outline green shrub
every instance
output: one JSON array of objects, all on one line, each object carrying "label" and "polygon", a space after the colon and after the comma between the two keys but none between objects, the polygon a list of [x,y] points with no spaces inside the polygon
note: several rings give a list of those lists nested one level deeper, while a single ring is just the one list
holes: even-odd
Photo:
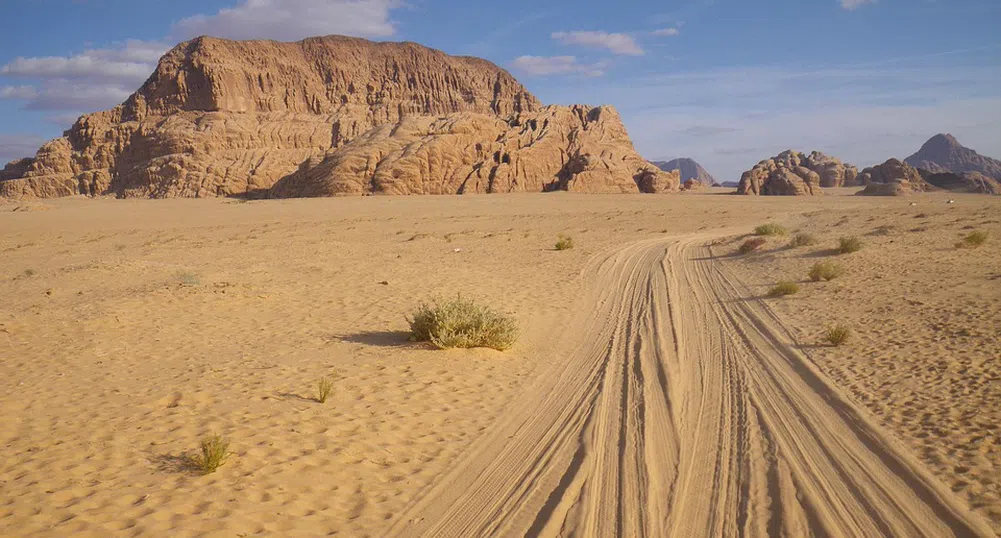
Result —
[{"label": "green shrub", "polygon": [[829,281],[841,276],[844,272],[843,267],[837,264],[830,262],[816,262],[811,268],[808,274],[809,278],[814,282],[818,282],[821,280]]},{"label": "green shrub", "polygon": [[955,244],[957,248],[977,248],[985,244],[988,238],[987,232],[977,230],[979,231],[972,231],[959,242]]},{"label": "green shrub", "polygon": [[184,286],[198,286],[200,283],[200,279],[198,275],[190,272],[179,272],[177,275],[177,280]]},{"label": "green shrub", "polygon": [[198,469],[204,474],[209,474],[215,472],[219,467],[225,463],[231,454],[229,451],[229,441],[218,435],[214,435],[201,440],[201,453],[191,457],[191,464]]},{"label": "green shrub", "polygon": [[471,300],[458,296],[450,300],[433,300],[431,304],[422,303],[408,320],[411,331],[411,341],[429,342],[440,349],[485,347],[503,351],[510,348],[518,338],[518,330],[513,318],[496,312]]},{"label": "green shrub", "polygon": [[825,330],[824,340],[835,346],[839,346],[846,342],[851,336],[852,332],[849,327],[843,324],[838,324]]},{"label": "green shrub", "polygon": [[806,233],[800,233],[795,235],[789,245],[792,248],[816,245],[818,241],[814,235]]},{"label": "green shrub", "polygon": [[756,227],[754,231],[756,235],[763,236],[783,236],[787,234],[787,230],[781,225],[773,223],[768,223]]},{"label": "green shrub", "polygon": [[327,377],[323,377],[318,381],[316,401],[321,404],[325,403],[332,391],[333,383],[331,379]]},{"label": "green shrub", "polygon": [[848,237],[841,237],[839,240],[839,244],[836,251],[841,254],[845,254],[857,252],[863,248],[863,242],[857,237],[852,236]]},{"label": "green shrub", "polygon": [[574,247],[574,242],[571,237],[561,234],[558,236],[558,240],[555,245],[555,250],[559,251],[573,249]]},{"label": "green shrub", "polygon": [[780,281],[770,289],[768,295],[771,297],[780,297],[794,294],[799,292],[799,286],[797,283],[789,281]]},{"label": "green shrub", "polygon": [[746,255],[757,250],[767,242],[764,238],[753,238],[747,240],[742,243],[738,249],[738,252],[743,255]]}]

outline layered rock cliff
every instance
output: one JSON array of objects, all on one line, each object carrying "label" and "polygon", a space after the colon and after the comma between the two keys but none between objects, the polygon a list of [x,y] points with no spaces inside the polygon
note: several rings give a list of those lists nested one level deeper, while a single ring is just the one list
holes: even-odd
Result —
[{"label": "layered rock cliff", "polygon": [[[936,190],[934,186],[925,181],[919,170],[895,158],[891,158],[879,165],[864,169],[857,177],[860,184],[868,186],[872,184],[889,184],[905,182],[903,189],[891,189],[895,192],[928,191]],[[872,192],[880,190],[875,187],[871,191]]]},{"label": "layered rock cliff", "polygon": [[[675,177],[659,173],[636,154],[618,117],[611,109],[546,108],[507,72],[482,59],[452,56],[412,43],[379,43],[331,35],[288,44],[269,41],[233,41],[204,37],[180,44],[164,56],[147,82],[121,106],[81,117],[63,136],[44,145],[32,159],[9,166],[0,177],[0,197],[41,197],[112,194],[121,197],[198,197],[269,193],[280,180],[276,195],[451,192],[440,185],[454,184],[454,178],[441,177],[439,167],[382,163],[383,158],[398,160],[390,146],[412,156],[419,147],[433,147],[443,162],[483,161],[479,168],[499,190],[539,190],[552,184],[589,192],[610,192],[678,189]],[[326,166],[339,176],[323,179],[337,188],[292,188],[306,183],[299,177],[324,162],[356,161],[364,153],[367,167]],[[486,166],[495,151],[508,155],[509,171]],[[547,136],[514,135],[526,125],[538,125]],[[462,134],[463,144],[436,140],[436,136]],[[475,158],[462,152],[467,146],[491,153]],[[392,168],[397,175],[391,183],[377,174]],[[403,141],[403,133],[411,133],[413,140]]]},{"label": "layered rock cliff", "polygon": [[772,158],[760,162],[751,169],[743,174],[737,188],[737,194],[762,195],[815,195],[821,193],[821,187],[832,187],[851,186],[856,184],[857,168],[846,164],[835,158],[816,151],[808,155],[792,150],[788,150]]}]

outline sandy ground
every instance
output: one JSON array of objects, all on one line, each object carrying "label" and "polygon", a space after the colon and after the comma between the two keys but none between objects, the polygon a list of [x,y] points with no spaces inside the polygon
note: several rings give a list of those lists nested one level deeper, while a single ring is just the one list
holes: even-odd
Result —
[{"label": "sandy ground", "polygon": [[[846,535],[990,535],[1001,530],[1001,382],[1001,198],[923,195],[907,200],[833,196],[805,199],[717,196],[584,196],[534,195],[264,201],[200,200],[153,201],[63,200],[0,207],[0,447],[0,536],[169,536],[614,535],[800,535],[808,531]],[[407,343],[405,313],[426,297],[458,293],[476,297],[515,315],[524,333],[512,351],[438,351]],[[849,270],[841,280],[805,285],[799,295],[779,300],[759,297],[775,279],[801,276],[839,234],[861,234],[868,248],[838,259]],[[787,251],[778,240],[752,258],[730,257],[735,237],[771,220],[818,234],[825,245]],[[182,457],[212,432],[228,437],[235,455],[218,472],[203,477],[186,468]],[[848,320],[857,333],[849,345],[836,349],[819,345],[819,331],[833,319]],[[967,225],[991,231],[993,240],[981,249],[958,251],[951,246]],[[332,377],[335,391],[325,405],[312,401],[318,378]],[[577,248],[559,253],[551,248],[559,232],[573,236]]]}]

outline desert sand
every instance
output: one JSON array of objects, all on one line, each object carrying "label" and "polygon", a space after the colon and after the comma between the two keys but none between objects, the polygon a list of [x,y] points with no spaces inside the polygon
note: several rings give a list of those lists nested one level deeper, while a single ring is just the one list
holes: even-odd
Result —
[{"label": "desert sand", "polygon": [[[266,201],[61,199],[0,206],[0,447],[0,536],[803,536],[994,536],[1001,527],[1001,197],[922,193],[905,198],[854,197],[850,188],[815,197],[740,197],[711,193],[670,196],[542,194],[445,197],[379,197]],[[512,350],[437,350],[408,342],[405,316],[421,299],[460,292],[514,315],[523,334]],[[757,255],[733,256],[734,247],[757,225],[767,221],[816,234],[819,245],[787,250],[788,238],[771,240]],[[234,455],[216,473],[201,476],[186,466],[184,457],[213,432],[229,438]],[[804,280],[811,263],[836,258],[847,274],[829,283],[801,282],[801,293],[777,300],[764,295],[780,279]],[[851,325],[855,338],[837,349],[820,341],[825,326],[838,321]],[[971,228],[989,231],[991,239],[980,249],[958,250],[952,245]],[[859,252],[838,257],[828,251],[841,235],[859,235],[867,245]],[[332,377],[335,391],[324,405],[313,400],[317,379]],[[560,232],[574,237],[574,250],[552,249]]]}]

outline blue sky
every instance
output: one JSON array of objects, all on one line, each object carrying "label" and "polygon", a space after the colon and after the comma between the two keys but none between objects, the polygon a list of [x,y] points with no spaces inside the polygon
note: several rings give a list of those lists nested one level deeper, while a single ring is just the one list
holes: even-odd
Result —
[{"label": "blue sky", "polygon": [[786,149],[821,150],[865,167],[893,156],[904,158],[937,132],[951,132],[964,144],[992,157],[1001,155],[1001,0],[715,0],[671,1],[509,0],[504,2],[427,0],[0,0],[0,19],[6,22],[0,41],[0,162],[31,154],[46,139],[58,136],[80,114],[112,107],[141,85],[162,52],[177,42],[205,33],[222,37],[292,40],[320,34],[348,34],[377,40],[414,41],[451,53],[481,56],[508,69],[545,103],[613,104],[619,110],[639,151],[648,159],[695,158],[721,180],[733,180],[758,161]]}]

